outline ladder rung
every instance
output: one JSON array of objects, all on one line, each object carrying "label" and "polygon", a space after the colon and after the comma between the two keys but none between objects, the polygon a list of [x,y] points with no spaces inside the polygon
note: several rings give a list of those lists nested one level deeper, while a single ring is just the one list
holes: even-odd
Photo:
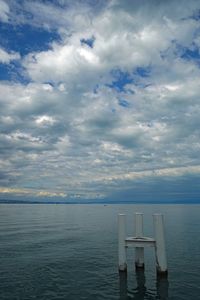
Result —
[{"label": "ladder rung", "polygon": [[138,247],[155,246],[155,239],[147,237],[128,237],[125,239],[126,245],[127,246]]}]

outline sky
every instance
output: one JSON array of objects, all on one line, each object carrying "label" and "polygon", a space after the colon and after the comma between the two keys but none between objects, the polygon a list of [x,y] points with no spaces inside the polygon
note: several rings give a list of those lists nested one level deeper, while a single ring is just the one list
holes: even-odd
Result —
[{"label": "sky", "polygon": [[160,203],[169,201],[200,202],[200,15],[200,1],[192,0],[176,0],[170,1],[146,0],[0,0],[0,199],[25,199],[71,201],[155,201]]}]

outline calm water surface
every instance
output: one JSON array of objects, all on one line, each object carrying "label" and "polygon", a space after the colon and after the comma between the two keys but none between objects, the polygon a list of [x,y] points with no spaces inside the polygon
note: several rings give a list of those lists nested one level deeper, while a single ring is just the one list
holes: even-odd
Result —
[{"label": "calm water surface", "polygon": [[[200,299],[200,205],[82,205],[8,205],[0,204],[0,299],[18,300],[41,299],[55,300],[64,299],[70,300],[89,299],[120,299],[177,299]],[[153,249],[145,249],[145,272],[136,273],[134,269],[134,249],[128,249],[128,276],[119,276],[117,262],[117,213],[127,213],[127,231],[130,236],[133,231],[133,212],[144,212],[144,227],[145,235],[153,236],[152,214],[159,212],[164,213],[169,272],[168,279],[156,280],[155,261]]]}]

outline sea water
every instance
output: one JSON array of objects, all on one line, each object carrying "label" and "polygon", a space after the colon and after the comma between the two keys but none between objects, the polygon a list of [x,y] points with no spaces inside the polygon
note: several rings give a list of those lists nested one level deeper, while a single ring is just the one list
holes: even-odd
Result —
[{"label": "sea water", "polygon": [[[200,299],[200,205],[157,205],[153,204],[143,205],[130,204],[126,205],[117,204],[111,205],[95,205],[17,204],[0,204],[0,299],[19,300],[39,299],[57,300],[61,299],[72,300],[86,299],[90,300],[99,299],[139,299],[183,299],[187,300],[194,299]],[[134,231],[133,222],[135,212],[144,212],[144,230],[145,236],[153,237],[153,226],[152,213],[164,213],[166,243],[169,273],[168,278],[156,279],[155,257],[153,248],[145,249],[145,272],[135,272],[134,265],[134,249],[128,249],[128,272],[127,277],[118,273],[117,217],[118,213],[125,213],[127,217],[127,235],[132,236]]]}]

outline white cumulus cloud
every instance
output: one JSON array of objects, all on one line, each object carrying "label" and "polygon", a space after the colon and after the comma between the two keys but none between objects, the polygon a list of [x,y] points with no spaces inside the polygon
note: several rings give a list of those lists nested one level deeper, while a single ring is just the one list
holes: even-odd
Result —
[{"label": "white cumulus cloud", "polygon": [[1,47],[0,50],[0,62],[5,64],[9,64],[11,62],[9,61],[16,60],[20,59],[20,55],[18,53],[14,52],[9,53],[3,49]]}]

